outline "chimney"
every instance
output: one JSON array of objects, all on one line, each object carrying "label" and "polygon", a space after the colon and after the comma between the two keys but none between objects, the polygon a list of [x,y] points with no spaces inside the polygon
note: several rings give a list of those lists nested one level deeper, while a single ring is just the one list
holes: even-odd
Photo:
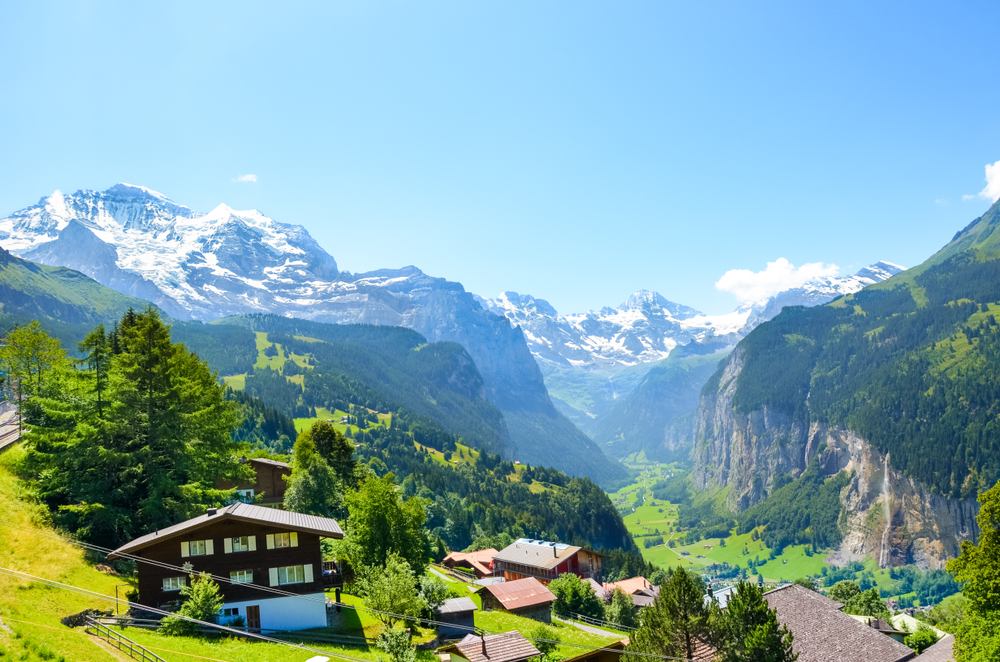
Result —
[{"label": "chimney", "polygon": [[211,508],[207,508],[206,513],[209,517],[214,516],[217,512],[217,508],[213,507],[209,507]]}]

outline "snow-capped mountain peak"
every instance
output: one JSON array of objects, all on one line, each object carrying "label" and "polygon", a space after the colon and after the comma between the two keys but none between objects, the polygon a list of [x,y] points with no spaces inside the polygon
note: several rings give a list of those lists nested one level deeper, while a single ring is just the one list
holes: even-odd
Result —
[{"label": "snow-capped mountain peak", "polygon": [[480,304],[495,313],[503,315],[522,329],[536,358],[558,364],[589,368],[619,368],[662,360],[678,345],[710,342],[714,349],[736,342],[759,324],[776,315],[787,305],[817,305],[859,290],[868,285],[885,280],[905,269],[898,265],[883,261],[864,268],[851,276],[828,276],[815,279],[801,287],[787,290],[763,301],[743,303],[731,313],[720,315],[707,315],[687,306],[671,302],[657,292],[646,290],[636,291],[617,307],[603,307],[601,311],[561,315],[545,300],[512,292],[504,292],[495,299],[478,298]]}]

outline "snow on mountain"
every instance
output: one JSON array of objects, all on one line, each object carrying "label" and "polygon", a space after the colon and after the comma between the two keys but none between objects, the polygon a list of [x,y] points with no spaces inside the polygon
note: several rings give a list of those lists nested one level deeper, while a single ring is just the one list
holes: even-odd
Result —
[{"label": "snow on mountain", "polygon": [[619,369],[662,360],[677,346],[691,343],[734,344],[759,324],[775,316],[786,305],[819,305],[842,295],[855,292],[868,285],[885,280],[905,268],[888,262],[877,262],[850,276],[818,278],[801,287],[787,290],[762,301],[745,303],[731,313],[723,315],[706,315],[692,308],[671,302],[658,293],[646,290],[637,291],[618,307],[604,307],[601,311],[561,315],[545,300],[508,291],[493,299],[478,297],[481,305],[494,312],[505,316],[523,331],[533,354],[540,360],[573,367],[593,369]]},{"label": "snow on mountain", "polygon": [[[210,318],[250,310],[268,311],[273,301],[306,302],[318,294],[312,282],[338,276],[336,261],[318,246],[302,227],[276,222],[256,210],[237,211],[223,204],[203,215],[145,187],[121,183],[105,191],[78,191],[70,196],[57,191],[36,204],[0,220],[0,245],[20,256],[42,262],[74,267],[100,280],[98,273],[116,273],[121,278],[132,277],[136,289],[160,293],[150,297],[176,318]],[[92,255],[79,255],[81,239],[100,249],[102,260],[96,263]]]}]

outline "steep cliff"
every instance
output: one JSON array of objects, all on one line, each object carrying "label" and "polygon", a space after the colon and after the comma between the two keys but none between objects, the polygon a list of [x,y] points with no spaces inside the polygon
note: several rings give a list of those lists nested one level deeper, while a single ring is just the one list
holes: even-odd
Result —
[{"label": "steep cliff", "polygon": [[[869,556],[879,559],[885,547],[884,565],[916,564],[923,569],[943,568],[946,560],[957,556],[961,540],[976,538],[978,504],[973,497],[961,499],[944,497],[893,467],[868,441],[845,427],[808,421],[766,406],[742,413],[733,405],[739,378],[746,361],[745,352],[739,346],[704,389],[694,425],[693,477],[696,488],[730,487],[727,505],[737,513],[768,497],[775,477],[784,472],[798,478],[814,456],[818,458],[824,474],[829,477],[846,470],[852,479],[840,494],[845,516],[840,525],[845,537],[839,548],[831,554],[827,561],[837,566]],[[886,533],[885,494],[889,492],[889,527]]]}]

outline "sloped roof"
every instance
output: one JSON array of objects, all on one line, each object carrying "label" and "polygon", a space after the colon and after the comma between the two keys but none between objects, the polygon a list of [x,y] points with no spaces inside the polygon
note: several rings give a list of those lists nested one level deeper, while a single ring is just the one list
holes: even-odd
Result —
[{"label": "sloped roof", "polygon": [[[519,632],[513,631],[506,633],[481,637],[473,634],[467,635],[460,641],[444,650],[457,650],[460,655],[471,662],[520,662],[542,654]],[[485,654],[483,650],[485,644]]]},{"label": "sloped roof", "polygon": [[778,621],[793,633],[793,651],[799,653],[798,662],[854,662],[858,660],[869,662],[900,662],[914,658],[916,654],[907,646],[841,612],[841,604],[806,588],[793,584],[764,593],[764,597],[770,607],[776,610]]},{"label": "sloped roof", "polygon": [[599,599],[603,600],[607,600],[610,596],[609,592],[604,588],[604,586],[593,579],[589,577],[585,579],[584,578],[584,582],[589,583],[594,590],[595,594]]},{"label": "sloped roof", "polygon": [[441,614],[458,613],[477,610],[478,608],[474,602],[468,597],[460,597],[445,600],[442,604],[438,611]]},{"label": "sloped roof", "polygon": [[489,565],[498,552],[495,548],[489,548],[487,549],[464,553],[462,552],[453,552],[446,556],[444,561],[451,560],[456,563],[462,561],[467,562],[482,573],[489,575],[492,571]]},{"label": "sloped roof", "polygon": [[287,469],[291,466],[287,463],[274,460],[267,458],[251,458],[249,462],[269,465]]},{"label": "sloped roof", "polygon": [[206,513],[181,523],[159,530],[136,539],[118,548],[107,557],[111,559],[117,558],[123,554],[130,554],[147,547],[223,520],[230,520],[274,526],[299,532],[311,533],[328,538],[343,538],[343,531],[337,522],[332,519],[238,502],[217,510],[214,514]]},{"label": "sloped roof", "polygon": [[538,540],[519,539],[495,555],[493,560],[519,564],[534,568],[551,569],[574,555],[582,549],[580,547]]},{"label": "sloped roof", "polygon": [[616,588],[629,595],[634,593],[639,590],[649,588],[653,585],[643,577],[639,576],[611,583],[604,583],[604,589],[612,594]]},{"label": "sloped roof", "polygon": [[549,589],[535,578],[530,577],[524,579],[487,585],[480,592],[485,591],[491,593],[501,604],[506,609],[517,609],[547,602],[553,602],[557,599]]},{"label": "sloped roof", "polygon": [[[598,654],[602,654],[606,652],[599,649],[595,649],[564,660],[561,662],[582,662]],[[604,649],[613,649],[623,652],[629,641],[628,637],[624,639],[610,643],[601,647]]]},{"label": "sloped roof", "polygon": [[919,662],[950,662],[954,660],[953,646],[955,637],[951,634],[947,634],[934,645],[926,649],[918,658]]}]

